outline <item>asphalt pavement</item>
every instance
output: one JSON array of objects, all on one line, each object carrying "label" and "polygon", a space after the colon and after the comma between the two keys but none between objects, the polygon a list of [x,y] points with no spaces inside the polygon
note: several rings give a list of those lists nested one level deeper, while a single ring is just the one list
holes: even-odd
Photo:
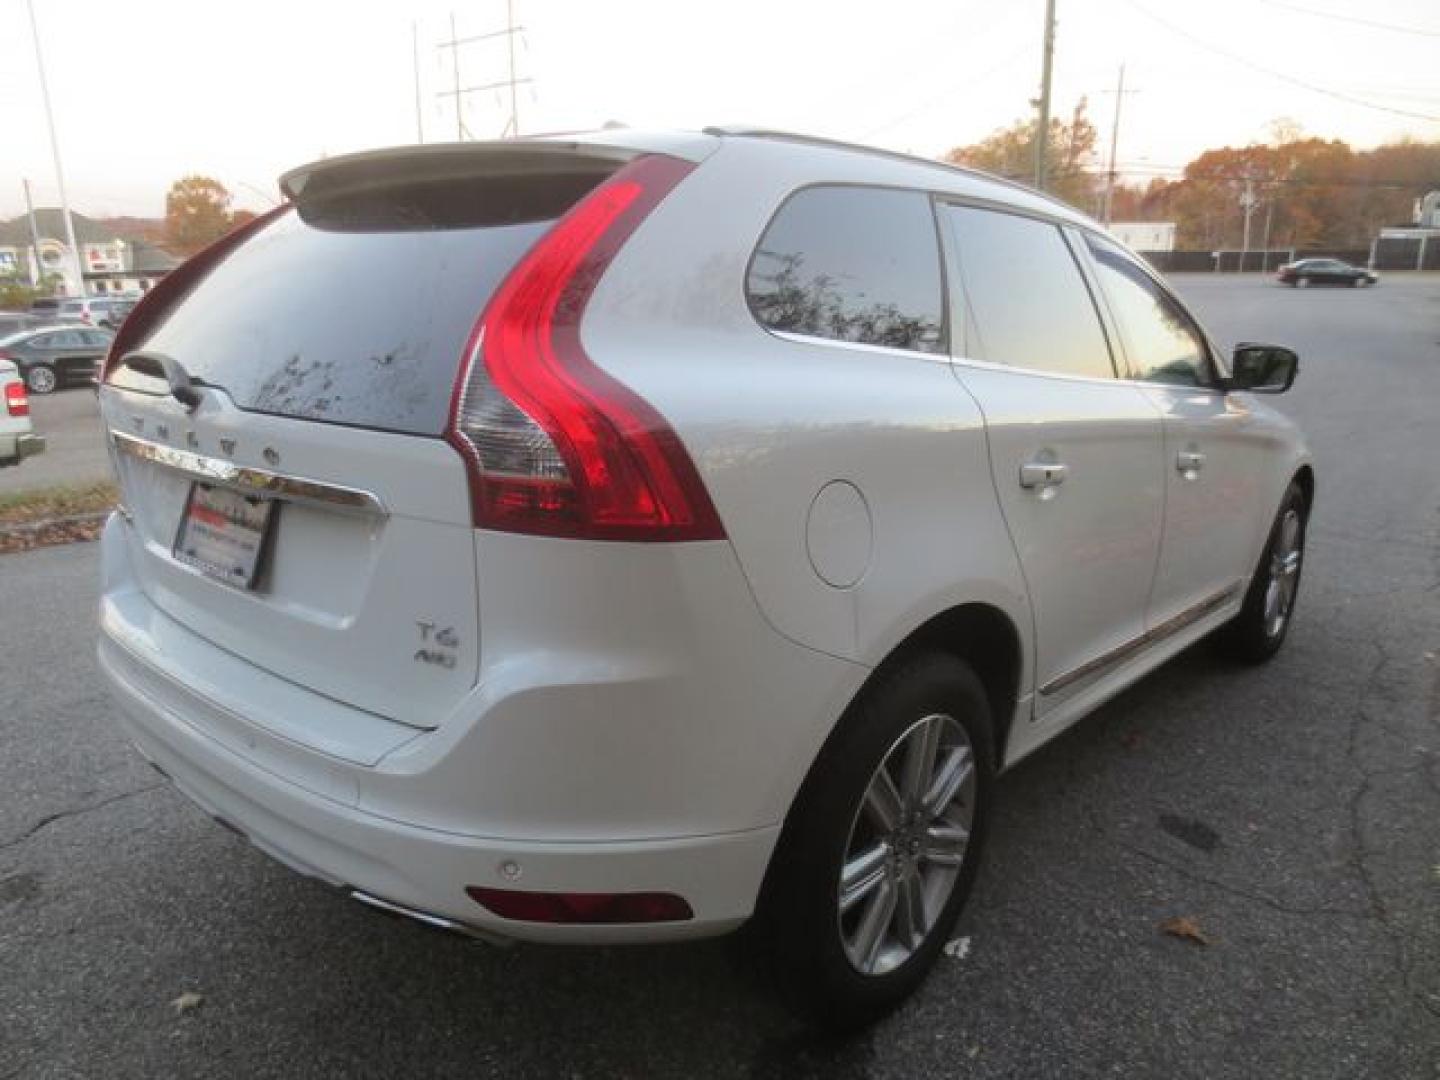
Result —
[{"label": "asphalt pavement", "polygon": [[61,389],[47,395],[29,395],[34,430],[47,439],[46,452],[24,460],[19,466],[0,469],[0,495],[25,490],[63,484],[80,484],[110,479],[111,471],[100,425],[97,400],[93,389],[85,385]]},{"label": "asphalt pavement", "polygon": [[[474,946],[383,917],[274,864],[181,799],[131,751],[112,723],[92,655],[96,548],[86,544],[0,558],[0,1077],[624,1076],[1425,1078],[1440,1076],[1440,278],[1390,278],[1372,291],[1284,290],[1259,279],[1193,277],[1177,283],[1219,337],[1292,343],[1304,357],[1298,386],[1279,403],[1306,426],[1315,452],[1319,488],[1297,618],[1283,654],[1263,668],[1234,668],[1201,645],[1172,662],[1004,777],[982,879],[957,931],[963,942],[908,1006],[870,1031],[846,1041],[821,1040],[789,1022],[726,943],[621,949]],[[1159,924],[1178,915],[1194,921],[1208,945],[1161,934]],[[186,993],[203,999],[183,1012],[171,1003]]]}]

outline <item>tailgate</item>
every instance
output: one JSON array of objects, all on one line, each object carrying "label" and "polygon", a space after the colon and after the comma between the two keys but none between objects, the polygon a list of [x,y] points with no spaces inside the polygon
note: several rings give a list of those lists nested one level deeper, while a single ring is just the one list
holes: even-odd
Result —
[{"label": "tailgate", "polygon": [[[474,545],[464,469],[458,454],[441,440],[358,430],[243,412],[214,390],[193,415],[172,399],[104,388],[101,406],[121,487],[131,561],[145,592],[156,606],[202,637],[267,671],[350,705],[418,727],[435,727],[475,683],[479,654]],[[197,485],[243,492],[268,505],[271,518],[252,584],[223,580],[177,555],[177,542],[192,490]]]}]

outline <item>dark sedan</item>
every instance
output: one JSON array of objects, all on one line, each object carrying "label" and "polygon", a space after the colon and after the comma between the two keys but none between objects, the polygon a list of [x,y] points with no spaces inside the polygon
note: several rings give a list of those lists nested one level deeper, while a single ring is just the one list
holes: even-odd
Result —
[{"label": "dark sedan", "polygon": [[0,339],[0,359],[11,360],[17,365],[29,391],[34,394],[47,394],[68,383],[90,383],[114,338],[109,331],[89,327],[53,326],[23,331]]},{"label": "dark sedan", "polygon": [[1301,260],[1281,266],[1277,273],[1277,278],[1281,283],[1296,287],[1308,287],[1312,285],[1341,285],[1353,287],[1364,287],[1378,283],[1378,275],[1368,269],[1356,267],[1337,259],[1315,258]]}]

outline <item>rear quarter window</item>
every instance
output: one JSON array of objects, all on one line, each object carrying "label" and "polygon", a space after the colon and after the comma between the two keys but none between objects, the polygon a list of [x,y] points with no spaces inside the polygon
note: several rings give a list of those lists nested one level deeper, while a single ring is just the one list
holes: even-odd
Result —
[{"label": "rear quarter window", "polygon": [[817,186],[792,194],[772,219],[753,254],[746,281],[746,296],[754,316],[766,329],[818,338],[934,353],[946,350],[941,263],[932,207],[928,195],[913,191],[851,186]]}]

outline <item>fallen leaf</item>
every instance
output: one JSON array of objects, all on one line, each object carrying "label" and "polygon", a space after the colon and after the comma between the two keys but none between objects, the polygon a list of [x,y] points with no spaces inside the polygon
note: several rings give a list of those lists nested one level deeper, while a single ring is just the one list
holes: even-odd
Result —
[{"label": "fallen leaf", "polygon": [[946,956],[960,960],[966,959],[970,953],[971,939],[967,936],[954,939],[948,942],[943,946],[942,950]]},{"label": "fallen leaf", "polygon": [[183,993],[170,1003],[177,1013],[182,1014],[197,1009],[204,1003],[205,999],[203,995],[188,991]]},{"label": "fallen leaf", "polygon": [[1161,923],[1159,928],[1162,932],[1174,937],[1190,941],[1199,945],[1210,945],[1210,940],[1200,929],[1197,923],[1191,918],[1187,916],[1177,916],[1168,919]]}]

